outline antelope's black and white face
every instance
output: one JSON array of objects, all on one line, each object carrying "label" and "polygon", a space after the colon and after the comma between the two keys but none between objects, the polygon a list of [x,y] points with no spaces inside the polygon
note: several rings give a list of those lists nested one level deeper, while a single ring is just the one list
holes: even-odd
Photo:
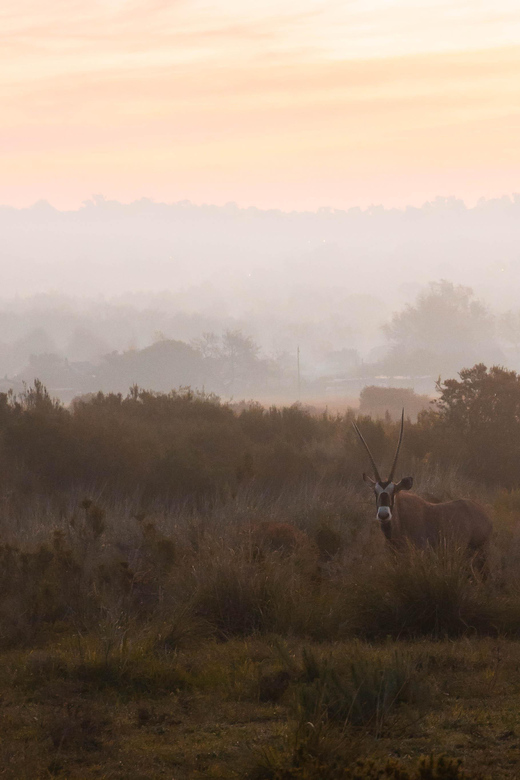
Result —
[{"label": "antelope's black and white face", "polygon": [[397,484],[391,481],[375,481],[363,473],[363,479],[373,487],[376,503],[376,517],[382,523],[387,523],[391,521],[395,498],[398,492],[402,490],[410,490],[413,484],[413,477],[405,477]]},{"label": "antelope's black and white face", "polygon": [[384,483],[377,482],[374,486],[374,491],[376,499],[377,515],[377,519],[383,522],[391,520],[395,493],[395,486],[393,482]]}]

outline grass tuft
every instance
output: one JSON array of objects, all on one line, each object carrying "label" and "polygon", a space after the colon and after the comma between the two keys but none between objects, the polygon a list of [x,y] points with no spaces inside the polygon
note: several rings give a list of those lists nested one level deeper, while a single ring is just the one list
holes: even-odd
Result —
[{"label": "grass tuft", "polygon": [[373,729],[376,735],[380,734],[389,715],[395,708],[404,703],[413,703],[424,697],[425,685],[419,676],[416,664],[406,655],[396,649],[389,658],[374,654],[356,652],[346,665],[319,659],[309,650],[303,651],[303,669],[299,692],[299,712],[301,721],[314,723],[325,722]]},{"label": "grass tuft", "polygon": [[464,634],[493,633],[497,631],[498,610],[488,586],[476,578],[470,561],[463,550],[446,546],[435,549],[418,550],[411,548],[383,561],[376,571],[361,572],[354,585],[351,600],[353,625],[355,632],[367,638],[428,636],[433,638],[454,637]]}]

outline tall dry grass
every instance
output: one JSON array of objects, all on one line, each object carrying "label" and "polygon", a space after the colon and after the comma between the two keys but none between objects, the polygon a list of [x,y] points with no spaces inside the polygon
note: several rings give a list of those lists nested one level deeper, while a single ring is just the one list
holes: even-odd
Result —
[{"label": "tall dry grass", "polygon": [[[32,642],[49,631],[70,629],[81,633],[108,620],[131,625],[133,631],[151,631],[161,637],[165,648],[195,636],[214,634],[223,639],[257,633],[331,640],[360,635],[371,639],[426,636],[437,637],[483,634],[516,633],[520,630],[520,545],[518,500],[515,494],[498,493],[494,506],[496,531],[488,580],[479,579],[464,551],[448,547],[390,555],[375,521],[371,497],[352,486],[307,481],[299,486],[275,492],[244,487],[235,494],[201,507],[179,503],[144,508],[139,499],[114,502],[100,494],[87,497],[73,492],[55,499],[5,500],[0,519],[0,641],[4,646]],[[431,487],[435,478],[425,476],[421,483]]]}]

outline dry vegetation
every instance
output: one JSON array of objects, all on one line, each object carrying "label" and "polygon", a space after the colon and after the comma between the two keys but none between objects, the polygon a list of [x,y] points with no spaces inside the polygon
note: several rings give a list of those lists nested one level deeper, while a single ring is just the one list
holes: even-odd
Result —
[{"label": "dry vegetation", "polygon": [[[494,505],[497,527],[491,577],[484,582],[475,580],[466,559],[455,550],[412,552],[395,561],[389,558],[374,522],[372,503],[348,486],[306,486],[273,495],[248,488],[205,509],[178,506],[144,512],[130,501],[115,504],[70,496],[70,505],[55,507],[50,499],[5,502],[2,516],[0,635],[2,654],[0,685],[3,738],[0,754],[6,777],[225,778],[409,778],[516,777],[520,760],[520,737],[516,733],[516,702],[520,687],[520,598],[517,573],[520,557],[518,494],[499,493]],[[420,764],[422,754],[462,759],[466,776],[456,763]]]},{"label": "dry vegetation", "polygon": [[[481,484],[432,458],[414,458],[417,492],[477,497],[488,506],[496,523],[489,576],[481,581],[461,551],[445,548],[389,556],[375,522],[373,502],[357,480],[364,463],[350,436],[350,416],[313,418],[298,409],[266,411],[252,405],[237,414],[213,400],[187,393],[158,396],[133,392],[128,399],[101,396],[69,412],[55,405],[40,386],[18,400],[5,398],[2,423],[3,488],[0,515],[0,716],[2,723],[0,762],[4,777],[137,778],[246,778],[250,780],[335,779],[451,780],[518,777],[520,765],[517,701],[520,688],[520,492]],[[373,440],[390,453],[396,429],[392,422],[365,423]],[[431,423],[425,420],[408,428],[408,464]],[[80,479],[84,462],[91,470]]]}]

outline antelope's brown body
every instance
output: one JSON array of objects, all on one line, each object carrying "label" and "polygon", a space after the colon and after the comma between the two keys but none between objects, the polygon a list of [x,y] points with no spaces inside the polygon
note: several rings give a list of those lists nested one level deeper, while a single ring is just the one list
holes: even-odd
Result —
[{"label": "antelope's brown body", "polygon": [[420,548],[437,545],[445,539],[469,550],[485,554],[492,532],[492,523],[484,508],[472,500],[464,499],[438,503],[430,503],[414,493],[402,492],[395,497],[391,523],[386,527],[382,524],[383,530],[390,545],[395,548],[402,548],[410,544]]}]

